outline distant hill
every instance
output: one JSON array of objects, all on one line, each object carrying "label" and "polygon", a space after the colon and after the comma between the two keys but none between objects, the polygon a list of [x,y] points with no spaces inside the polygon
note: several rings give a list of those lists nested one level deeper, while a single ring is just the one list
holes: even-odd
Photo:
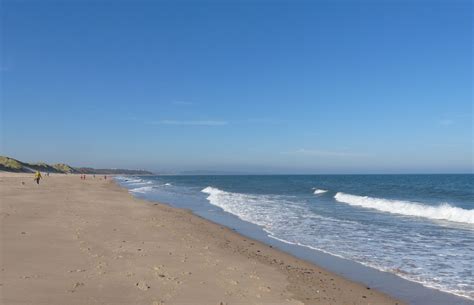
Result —
[{"label": "distant hill", "polygon": [[115,174],[134,175],[152,175],[153,173],[143,170],[115,169],[98,169],[82,167],[73,167],[69,165],[60,163],[51,165],[44,163],[30,163],[22,162],[18,160],[4,156],[0,156],[0,171],[15,172],[26,173],[38,171],[42,172],[57,173],[63,173],[72,174],[76,173],[89,174],[107,174],[111,175]]}]

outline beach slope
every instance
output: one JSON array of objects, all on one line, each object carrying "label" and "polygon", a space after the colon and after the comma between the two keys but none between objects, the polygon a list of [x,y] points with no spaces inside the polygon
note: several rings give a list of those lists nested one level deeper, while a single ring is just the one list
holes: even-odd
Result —
[{"label": "beach slope", "polygon": [[84,181],[75,175],[53,175],[45,178],[39,186],[33,183],[31,175],[21,174],[1,173],[0,178],[0,304],[20,304],[145,304],[149,305],[168,304],[275,304],[403,304],[368,287],[347,280],[268,246],[237,234],[231,230],[203,219],[186,211],[159,204],[135,199],[125,190],[118,187],[113,181],[89,178]]}]

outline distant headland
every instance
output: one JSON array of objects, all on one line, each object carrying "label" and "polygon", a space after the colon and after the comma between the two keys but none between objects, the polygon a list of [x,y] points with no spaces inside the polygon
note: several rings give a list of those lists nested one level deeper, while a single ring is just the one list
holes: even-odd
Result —
[{"label": "distant headland", "polygon": [[52,173],[77,174],[107,174],[111,175],[115,174],[136,175],[151,175],[154,173],[144,170],[116,169],[97,169],[86,167],[73,167],[67,164],[61,163],[53,164],[49,164],[41,162],[35,163],[30,163],[24,162],[8,157],[4,156],[0,156],[0,171],[14,172],[25,173],[38,171]]}]

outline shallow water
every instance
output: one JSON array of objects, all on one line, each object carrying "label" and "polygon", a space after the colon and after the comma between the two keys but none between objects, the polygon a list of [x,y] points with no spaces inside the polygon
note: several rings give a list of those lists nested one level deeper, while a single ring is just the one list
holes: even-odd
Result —
[{"label": "shallow water", "polygon": [[120,183],[141,197],[169,203],[196,210],[220,213],[224,211],[261,227],[270,237],[290,244],[294,244],[321,251],[381,270],[435,289],[474,300],[474,175],[338,175],[290,176],[276,175],[272,176],[183,176],[121,177],[117,178]]}]

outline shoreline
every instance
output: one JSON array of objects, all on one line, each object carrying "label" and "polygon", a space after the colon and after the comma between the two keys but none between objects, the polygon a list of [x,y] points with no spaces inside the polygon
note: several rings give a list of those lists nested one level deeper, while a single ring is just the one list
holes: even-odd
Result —
[{"label": "shoreline", "polygon": [[190,304],[235,304],[342,304],[406,304],[385,294],[343,277],[263,243],[241,235],[228,228],[203,218],[187,210],[175,208],[168,205],[135,198],[112,180],[93,179],[82,181],[75,175],[53,175],[45,178],[39,186],[34,185],[30,175],[2,175],[0,177],[2,199],[1,270],[1,293],[3,301],[9,304],[37,304],[43,301],[49,304],[80,304],[86,301],[91,304]]},{"label": "shoreline", "polygon": [[[166,202],[169,198],[164,201],[156,196],[148,196],[144,193],[138,192],[130,192],[134,197],[153,202],[160,202],[175,208],[190,210],[195,215],[218,225],[223,225],[244,237],[251,238],[260,242],[267,246],[271,246],[292,256],[336,274],[344,278],[370,287],[409,304],[418,305],[444,305],[448,304],[455,305],[474,305],[474,301],[466,297],[436,289],[387,271],[380,270],[376,268],[307,246],[293,243],[272,236],[261,227],[253,223],[243,220],[236,215],[223,211],[219,213],[212,212],[216,207],[210,204],[211,212],[205,207],[195,208],[194,205],[182,204],[177,201]],[[120,183],[120,179],[115,181],[126,190],[131,190]]]}]

